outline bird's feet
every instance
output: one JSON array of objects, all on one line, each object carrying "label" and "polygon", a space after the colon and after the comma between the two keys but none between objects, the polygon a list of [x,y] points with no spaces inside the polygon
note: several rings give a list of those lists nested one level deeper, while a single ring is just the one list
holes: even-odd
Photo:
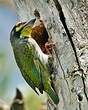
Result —
[{"label": "bird's feet", "polygon": [[51,42],[46,42],[45,44],[46,54],[52,54],[53,48],[55,47],[55,43]]}]

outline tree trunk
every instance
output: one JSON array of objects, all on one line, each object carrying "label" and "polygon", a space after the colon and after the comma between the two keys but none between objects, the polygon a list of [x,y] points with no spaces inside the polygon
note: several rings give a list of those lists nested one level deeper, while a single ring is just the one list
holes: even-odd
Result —
[{"label": "tree trunk", "polygon": [[[47,101],[48,110],[87,110],[88,108],[88,73],[87,75],[88,71],[88,1],[86,0],[14,0],[14,2],[21,22],[22,21],[29,20],[34,17],[33,13],[36,8],[40,13],[41,15],[41,19],[43,20],[49,35],[49,38],[50,36],[55,44],[56,42],[56,49],[54,49],[54,55],[53,53],[54,58],[54,62],[55,76],[55,84],[56,90],[60,99],[59,103],[56,107],[49,101]],[[65,18],[66,24],[70,33],[70,35],[67,34],[69,34],[66,30],[65,26],[62,21],[63,21],[63,18],[60,17],[60,13],[62,16],[62,13],[64,14]],[[74,48],[74,44],[75,46],[75,51]],[[72,37],[72,41],[71,43],[71,39]],[[68,37],[70,36],[71,38]],[[73,46],[72,44],[73,41]],[[62,8],[62,12],[61,11]],[[77,57],[76,55],[77,53]]]}]

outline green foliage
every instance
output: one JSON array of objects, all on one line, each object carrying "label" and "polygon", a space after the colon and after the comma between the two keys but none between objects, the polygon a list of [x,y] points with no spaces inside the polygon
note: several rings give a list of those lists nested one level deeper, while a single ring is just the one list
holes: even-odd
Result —
[{"label": "green foliage", "polygon": [[4,71],[3,70],[5,66],[6,56],[4,52],[0,52],[0,73]]},{"label": "green foliage", "polygon": [[8,74],[9,72],[7,61],[7,57],[5,52],[0,52],[0,97],[3,97],[5,94],[7,90],[8,86],[10,80],[9,79],[10,74]]},{"label": "green foliage", "polygon": [[0,107],[0,110],[2,110],[4,109]]},{"label": "green foliage", "polygon": [[26,100],[25,103],[26,101],[27,110],[40,110],[40,109],[42,105],[43,102],[44,104],[44,101],[45,97],[41,97],[37,95],[33,92],[32,92],[26,96]]}]

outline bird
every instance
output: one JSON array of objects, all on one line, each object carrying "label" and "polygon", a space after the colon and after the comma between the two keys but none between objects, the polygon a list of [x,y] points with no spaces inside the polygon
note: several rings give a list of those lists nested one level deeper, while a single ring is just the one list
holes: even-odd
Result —
[{"label": "bird", "polygon": [[[46,44],[48,40],[48,35],[46,31],[44,26],[42,30],[41,27],[42,29],[41,22],[39,21],[40,23],[38,28],[36,19],[32,19],[30,21],[26,22],[22,22],[15,25],[11,31],[10,36],[10,40],[16,62],[22,74],[22,75],[30,87],[39,95],[38,90],[37,92],[36,87],[40,92],[42,95],[44,91],[47,93],[56,105],[59,103],[59,99],[58,95],[54,89],[52,85],[51,75],[50,72],[48,64],[53,62],[51,55],[47,54],[46,50],[45,49],[45,44]],[[37,18],[39,20],[41,19]],[[45,31],[40,31],[43,30]],[[36,32],[36,36],[35,34]],[[44,51],[43,49],[44,47]]]}]

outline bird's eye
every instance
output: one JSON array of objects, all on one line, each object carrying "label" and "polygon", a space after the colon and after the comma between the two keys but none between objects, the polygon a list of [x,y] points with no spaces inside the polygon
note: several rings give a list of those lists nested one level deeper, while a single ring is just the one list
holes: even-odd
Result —
[{"label": "bird's eye", "polygon": [[24,39],[27,39],[29,37],[25,36]]}]

